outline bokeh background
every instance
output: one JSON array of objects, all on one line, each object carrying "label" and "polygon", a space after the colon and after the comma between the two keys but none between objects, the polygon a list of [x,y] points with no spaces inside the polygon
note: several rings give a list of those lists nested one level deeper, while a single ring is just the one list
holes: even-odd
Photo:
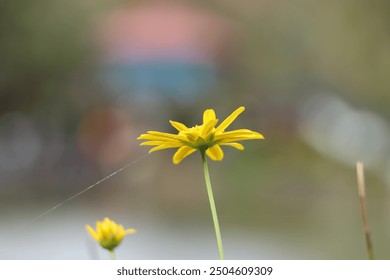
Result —
[{"label": "bokeh background", "polygon": [[[104,1],[16,0],[0,2],[0,213],[1,259],[109,259],[108,255],[87,234],[84,227],[107,216],[126,227],[137,228],[137,234],[128,236],[116,251],[119,259],[218,259],[213,227],[201,167],[200,156],[194,154],[179,165],[172,165],[173,149],[145,156],[149,149],[139,146],[138,135],[148,130],[174,132],[167,120],[178,120],[190,126],[201,122],[203,109],[214,108],[221,120],[242,104],[247,109],[230,128],[247,128],[264,133],[265,141],[248,141],[244,152],[226,149],[224,161],[209,163],[227,259],[367,259],[357,191],[355,165],[357,160],[365,162],[368,212],[376,256],[381,259],[390,259],[390,190],[390,94],[390,2],[385,0],[365,1],[274,0],[248,1],[229,0],[195,1],[164,0]],[[39,218],[35,218],[130,162],[130,167]]]}]

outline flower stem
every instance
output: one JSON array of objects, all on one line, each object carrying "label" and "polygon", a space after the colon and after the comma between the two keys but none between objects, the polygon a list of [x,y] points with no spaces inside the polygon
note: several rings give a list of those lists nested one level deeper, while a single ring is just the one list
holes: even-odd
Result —
[{"label": "flower stem", "polygon": [[203,167],[204,174],[207,191],[213,220],[215,231],[218,247],[220,259],[224,261],[224,252],[223,248],[221,234],[218,219],[215,203],[212,190],[210,178],[209,173],[208,166],[205,154],[205,150],[200,150],[202,159]]},{"label": "flower stem", "polygon": [[114,250],[109,250],[110,255],[111,259],[112,260],[116,260],[116,258]]},{"label": "flower stem", "polygon": [[362,219],[364,231],[366,240],[366,244],[368,256],[370,260],[375,260],[375,256],[374,252],[373,245],[371,238],[370,230],[368,222],[367,210],[366,201],[365,187],[364,172],[364,167],[362,162],[357,162],[357,176],[358,186],[359,200],[360,202]]}]

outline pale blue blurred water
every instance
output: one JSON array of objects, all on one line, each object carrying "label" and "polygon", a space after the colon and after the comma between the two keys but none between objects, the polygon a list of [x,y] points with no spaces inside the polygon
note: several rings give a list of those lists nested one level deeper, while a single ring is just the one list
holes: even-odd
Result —
[{"label": "pale blue blurred water", "polygon": [[[97,244],[87,233],[84,228],[85,223],[89,223],[94,226],[91,216],[92,209],[84,209],[72,207],[64,207],[63,209],[53,212],[29,225],[12,220],[1,223],[0,228],[3,241],[0,251],[0,259],[25,259],[29,260],[38,259],[109,259],[108,252],[100,248]],[[164,221],[163,216],[158,219],[151,216],[139,217],[126,216],[122,215],[117,215],[117,222],[122,223],[127,227],[133,227],[137,229],[137,233],[133,235],[128,235],[116,251],[117,259],[218,259],[218,252],[213,227],[201,227],[189,223],[173,224],[171,220]],[[268,234],[261,235],[252,233],[238,228],[226,227],[222,225],[224,246],[226,259],[288,259],[305,256],[304,252],[299,252],[299,248],[295,248],[285,240],[279,239]],[[306,256],[311,255],[307,251]],[[22,228],[18,229],[21,224]]]}]

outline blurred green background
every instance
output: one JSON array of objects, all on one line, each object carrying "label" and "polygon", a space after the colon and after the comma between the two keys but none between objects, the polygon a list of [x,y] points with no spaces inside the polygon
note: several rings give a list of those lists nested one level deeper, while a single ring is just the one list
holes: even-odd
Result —
[{"label": "blurred green background", "polygon": [[[108,255],[91,240],[83,227],[107,216],[129,228],[137,228],[137,234],[128,236],[116,252],[120,259],[217,259],[218,255],[199,155],[192,155],[177,166],[172,163],[173,151],[166,150],[143,157],[149,149],[139,146],[138,135],[149,130],[174,132],[167,121],[177,120],[190,126],[201,123],[203,110],[214,107],[220,121],[241,105],[247,109],[232,125],[231,129],[246,128],[261,132],[267,140],[246,142],[244,152],[226,149],[223,162],[210,162],[210,169],[227,259],[367,259],[358,198],[355,166],[357,159],[365,162],[368,212],[376,256],[380,259],[389,259],[390,209],[389,193],[390,181],[390,110],[390,2],[385,0],[363,1],[264,0],[260,1],[215,0],[209,1],[103,1],[15,0],[0,2],[0,233],[2,240],[0,259],[108,259]],[[129,168],[41,217],[36,217],[128,163],[135,161]]]}]

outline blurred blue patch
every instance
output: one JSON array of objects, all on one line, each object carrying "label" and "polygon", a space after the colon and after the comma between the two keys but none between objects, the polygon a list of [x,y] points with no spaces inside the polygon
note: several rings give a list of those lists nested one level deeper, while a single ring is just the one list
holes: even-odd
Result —
[{"label": "blurred blue patch", "polygon": [[174,99],[179,102],[191,102],[204,95],[212,89],[217,84],[217,74],[216,67],[210,63],[208,64],[204,63],[200,64],[180,61],[150,61],[146,62],[137,62],[113,63],[105,65],[103,72],[105,82],[114,90],[125,92],[130,98],[138,98],[146,101],[152,98],[165,98]]}]

